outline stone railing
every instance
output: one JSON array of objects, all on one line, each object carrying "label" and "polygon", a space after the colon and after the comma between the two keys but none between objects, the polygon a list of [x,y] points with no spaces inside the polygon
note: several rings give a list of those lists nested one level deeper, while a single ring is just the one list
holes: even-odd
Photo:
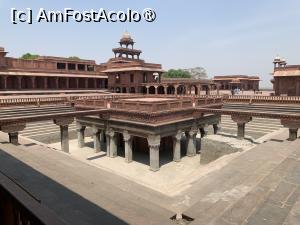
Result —
[{"label": "stone railing", "polygon": [[71,101],[70,100],[68,97],[40,97],[42,98],[31,97],[21,98],[23,97],[17,98],[13,97],[15,98],[0,98],[0,107],[4,107],[23,106],[38,106],[42,105],[59,104],[65,104]]},{"label": "stone railing", "polygon": [[113,109],[117,109],[129,111],[151,112],[165,111],[186,108],[192,108],[193,106],[193,101],[191,100],[177,100],[173,100],[165,101],[147,102],[121,101],[115,101],[111,102],[110,108]]},{"label": "stone railing", "polygon": [[225,102],[230,102],[230,103],[234,102],[249,103],[266,103],[285,104],[300,104],[300,96],[250,96],[238,95],[236,96],[224,96],[223,98]]}]

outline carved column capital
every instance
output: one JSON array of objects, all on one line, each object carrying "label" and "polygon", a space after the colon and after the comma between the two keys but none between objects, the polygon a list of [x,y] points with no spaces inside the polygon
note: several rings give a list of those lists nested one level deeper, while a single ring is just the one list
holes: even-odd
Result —
[{"label": "carved column capital", "polygon": [[247,115],[241,115],[233,114],[235,115],[231,115],[232,120],[237,123],[240,124],[247,123],[251,121],[252,121],[252,117]]},{"label": "carved column capital", "polygon": [[98,127],[94,126],[92,128],[92,132],[93,134],[97,134],[100,133],[100,129]]},{"label": "carved column capital", "polygon": [[182,137],[182,130],[178,130],[178,131],[174,136],[174,140],[179,141],[179,143]]},{"label": "carved column capital", "polygon": [[194,124],[188,132],[189,136],[193,136],[197,134],[198,130],[196,125]]},{"label": "carved column capital", "polygon": [[108,128],[110,129],[106,130],[106,135],[107,135],[111,138],[113,138],[115,136],[115,132],[112,128]]},{"label": "carved column capital", "polygon": [[85,129],[87,127],[81,124],[81,123],[77,121],[76,124],[76,129],[77,131],[81,131]]},{"label": "carved column capital", "polygon": [[131,140],[132,136],[132,134],[131,136],[127,130],[126,129],[123,133],[123,137],[124,141],[126,141],[127,142]]},{"label": "carved column capital", "polygon": [[151,148],[159,149],[161,139],[160,135],[149,135],[147,139],[148,141],[148,146]]},{"label": "carved column capital", "polygon": [[54,119],[54,123],[57,125],[62,126],[67,126],[73,123],[74,122],[74,118],[72,117],[60,117],[62,118]]},{"label": "carved column capital", "polygon": [[26,125],[26,123],[25,122],[22,122],[18,123],[13,123],[2,126],[1,127],[1,131],[7,133],[13,133],[21,131],[25,129]]}]

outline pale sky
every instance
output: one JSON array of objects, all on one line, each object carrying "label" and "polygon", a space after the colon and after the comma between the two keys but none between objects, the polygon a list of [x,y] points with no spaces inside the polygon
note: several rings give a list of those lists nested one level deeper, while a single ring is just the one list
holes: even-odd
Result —
[{"label": "pale sky", "polygon": [[[113,54],[111,49],[117,46],[122,33],[127,30],[132,36],[136,42],[136,48],[143,50],[142,58],[149,62],[161,63],[164,69],[177,68],[188,68],[200,66],[205,68],[210,76],[232,74],[259,75],[262,80],[261,87],[270,87],[271,73],[273,69],[272,60],[277,54],[286,58],[289,64],[300,64],[299,52],[300,48],[300,0],[294,0],[225,0],[212,0],[208,1],[194,0],[187,1],[179,0],[123,0],[107,1],[91,0],[87,1],[73,0],[38,0],[0,0],[0,45],[6,48],[9,52],[9,56],[18,57],[27,52],[35,53],[41,55],[66,56],[77,56],[88,59],[94,59],[99,63],[106,62]],[[63,24],[37,23],[32,25],[24,24],[13,25],[10,20],[11,7],[23,10],[30,7],[36,13],[41,7],[50,10],[62,10],[66,8],[72,8],[79,11],[103,8],[116,11],[130,8],[134,10],[142,10],[146,8],[153,8],[157,15],[157,20],[152,23],[143,22],[139,23],[67,23]]]}]

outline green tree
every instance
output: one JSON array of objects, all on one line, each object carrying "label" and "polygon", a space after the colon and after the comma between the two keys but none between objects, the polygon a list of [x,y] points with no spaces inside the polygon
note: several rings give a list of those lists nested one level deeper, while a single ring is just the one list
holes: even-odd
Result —
[{"label": "green tree", "polygon": [[191,74],[187,71],[185,71],[180,69],[176,70],[175,69],[171,69],[167,72],[163,73],[163,77],[168,78],[191,78]]},{"label": "green tree", "polygon": [[21,59],[28,60],[33,60],[38,58],[40,56],[36,54],[27,53],[23,55],[22,54]]},{"label": "green tree", "polygon": [[67,59],[74,60],[80,60],[80,58],[76,56],[71,56]]}]

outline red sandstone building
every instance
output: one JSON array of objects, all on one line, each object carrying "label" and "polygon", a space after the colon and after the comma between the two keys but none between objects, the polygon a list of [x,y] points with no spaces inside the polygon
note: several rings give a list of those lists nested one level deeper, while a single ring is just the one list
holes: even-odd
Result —
[{"label": "red sandstone building", "polygon": [[66,58],[41,56],[34,60],[28,60],[6,57],[7,53],[4,48],[0,48],[0,90],[40,90],[73,89],[99,89],[107,87],[107,78],[106,74],[102,72],[105,68],[105,65],[96,65],[95,61],[91,60],[74,60]]},{"label": "red sandstone building", "polygon": [[275,95],[299,96],[300,96],[300,65],[287,65],[287,64],[286,60],[279,57],[276,57],[273,62],[274,63],[274,67],[273,80],[271,81],[273,84],[273,88],[275,92]]},{"label": "red sandstone building", "polygon": [[213,79],[214,83],[217,85],[220,90],[230,90],[238,88],[241,90],[246,90],[244,91],[251,90],[259,90],[259,86],[260,78],[257,76],[236,75],[227,75],[225,76],[215,76]]},{"label": "red sandstone building", "polygon": [[161,64],[146,63],[144,60],[140,59],[141,50],[134,49],[134,42],[130,35],[126,31],[122,37],[119,43],[120,47],[113,49],[115,57],[111,59],[105,64],[106,68],[103,72],[108,76],[108,89],[113,92],[120,93],[146,93],[145,86],[143,83],[147,83],[160,82],[160,77],[163,72]]},{"label": "red sandstone building", "polygon": [[53,57],[41,56],[34,60],[29,60],[7,57],[7,53],[4,48],[0,48],[0,90],[62,90],[107,89],[112,92],[121,93],[138,93],[161,94],[200,94],[200,91],[205,91],[207,95],[212,90],[216,88],[212,80],[173,79],[164,79],[160,77],[163,71],[161,64],[147,63],[139,57],[143,51],[134,49],[135,42],[127,32],[125,32],[119,42],[120,46],[111,50],[114,52],[114,58],[109,59],[107,63],[99,64],[92,60],[74,59],[58,57]]}]

